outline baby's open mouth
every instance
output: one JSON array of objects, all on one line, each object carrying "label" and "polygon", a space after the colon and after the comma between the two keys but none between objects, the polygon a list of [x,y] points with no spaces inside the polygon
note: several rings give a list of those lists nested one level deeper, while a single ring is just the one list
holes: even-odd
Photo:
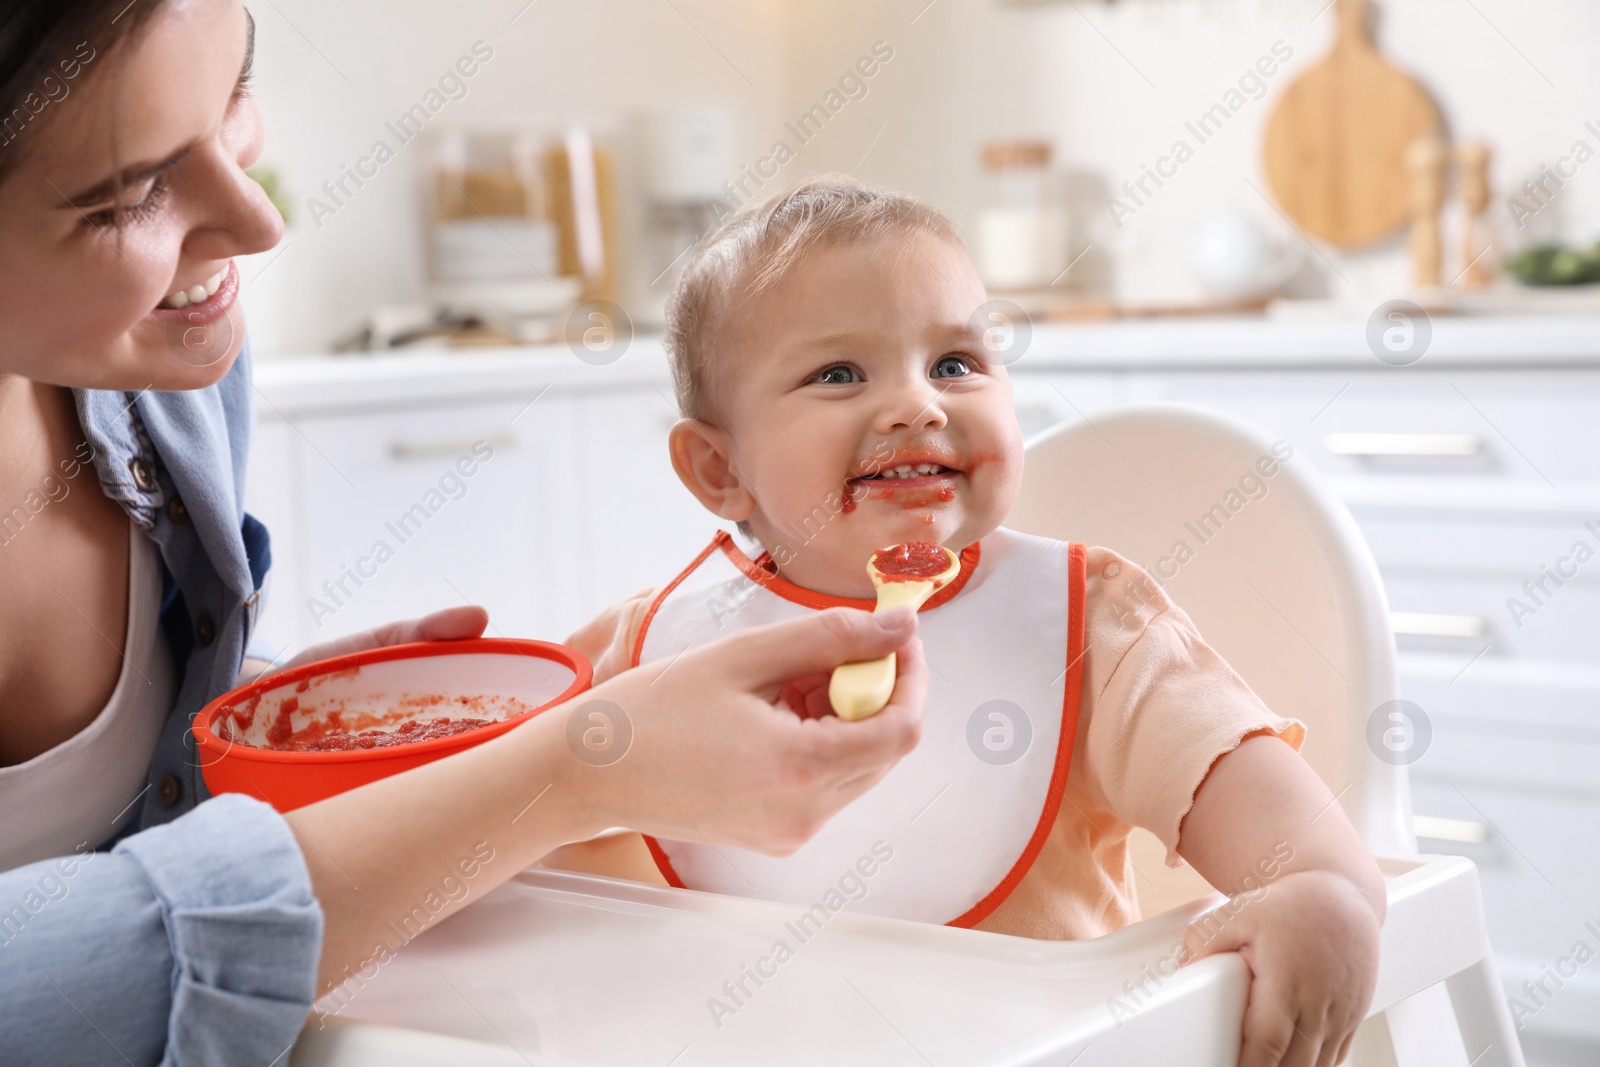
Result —
[{"label": "baby's open mouth", "polygon": [[956,474],[961,473],[957,470],[935,463],[920,463],[918,464],[902,464],[859,477],[854,481],[879,483]]}]

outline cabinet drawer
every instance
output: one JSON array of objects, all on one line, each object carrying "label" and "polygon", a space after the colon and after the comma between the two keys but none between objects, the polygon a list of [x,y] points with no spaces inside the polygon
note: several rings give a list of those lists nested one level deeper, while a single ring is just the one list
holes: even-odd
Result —
[{"label": "cabinet drawer", "polygon": [[1600,623],[1600,524],[1581,525],[1575,520],[1546,523],[1480,520],[1451,522],[1395,519],[1358,513],[1358,521],[1379,566],[1395,617],[1396,634],[1401,650],[1461,651],[1473,655],[1488,646],[1490,654],[1581,661],[1595,659]]},{"label": "cabinet drawer", "polygon": [[308,416],[295,423],[305,443],[328,470],[354,488],[386,482],[426,484],[441,465],[448,465],[480,442],[511,449],[536,424],[536,415],[518,414],[524,404],[511,400],[446,407]]},{"label": "cabinet drawer", "polygon": [[391,411],[306,418],[297,422],[303,511],[292,608],[304,641],[320,640],[470,600],[489,608],[493,635],[550,638],[547,607],[553,600],[551,569],[542,565],[548,524],[539,513],[550,506],[546,465],[562,406],[547,399],[526,411],[525,399],[419,411]]},{"label": "cabinet drawer", "polygon": [[[1505,580],[1508,596],[1526,580],[1540,580],[1543,569],[1556,571],[1563,582],[1600,582],[1600,516],[1593,517],[1586,526],[1581,515],[1541,521],[1520,521],[1514,516],[1492,513],[1473,517],[1429,519],[1397,518],[1360,507],[1351,510],[1381,570],[1399,572],[1492,576]],[[1552,593],[1557,587],[1554,580],[1547,580]]]},{"label": "cabinet drawer", "polygon": [[1239,372],[1175,373],[1137,378],[1130,393],[1134,402],[1166,400],[1207,404],[1238,414],[1289,440],[1306,459],[1331,476],[1398,475],[1424,480],[1478,478],[1570,488],[1574,483],[1600,481],[1600,421],[1592,416],[1600,402],[1600,374],[1592,371],[1481,371],[1439,372],[1418,368],[1348,374],[1317,372],[1268,374]]},{"label": "cabinet drawer", "polygon": [[1535,788],[1555,788],[1600,793],[1600,777],[1593,772],[1600,755],[1600,668],[1591,664],[1565,664],[1456,656],[1407,654],[1398,659],[1398,673],[1402,695],[1422,708],[1438,735],[1449,734],[1451,743],[1428,751],[1413,767],[1413,773],[1430,773]]},{"label": "cabinet drawer", "polygon": [[1386,571],[1382,574],[1392,613],[1396,613],[1397,644],[1401,651],[1455,651],[1471,656],[1488,646],[1486,655],[1584,663],[1595,661],[1597,637],[1600,633],[1600,581],[1572,581],[1535,601],[1514,577]]},{"label": "cabinet drawer", "polygon": [[[1600,874],[1600,784],[1592,770],[1600,758],[1600,670],[1586,666],[1542,668],[1535,665],[1481,661],[1463,673],[1453,659],[1405,656],[1401,663],[1401,692],[1423,708],[1433,729],[1431,744],[1408,769],[1421,851],[1464,855],[1478,865],[1492,940],[1506,972],[1535,974],[1571,951],[1574,942],[1585,937],[1584,922],[1600,920],[1590,906]],[[1600,982],[1563,990],[1564,1009],[1542,1017],[1548,1024],[1574,1015],[1600,1021]],[[1600,948],[1600,941],[1588,936],[1592,948]]]},{"label": "cabinet drawer", "polygon": [[[1591,952],[1600,948],[1600,941],[1588,924],[1600,925],[1592,905],[1594,884],[1600,877],[1600,854],[1586,844],[1600,838],[1600,798],[1566,796],[1443,781],[1413,774],[1413,809],[1424,818],[1443,817],[1484,827],[1485,839],[1477,844],[1418,839],[1421,851],[1465,856],[1477,865],[1492,942],[1510,995],[1525,997],[1520,980],[1544,977],[1562,958],[1570,958],[1575,943],[1585,941]],[[1527,1024],[1530,1029],[1547,1031],[1559,1027],[1573,1036],[1600,1037],[1600,984],[1589,963],[1574,976]]]}]

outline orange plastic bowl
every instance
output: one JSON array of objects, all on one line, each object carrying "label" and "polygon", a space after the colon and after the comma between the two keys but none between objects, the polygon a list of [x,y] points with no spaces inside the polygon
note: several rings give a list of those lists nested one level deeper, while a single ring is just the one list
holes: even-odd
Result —
[{"label": "orange plastic bowl", "polygon": [[[205,784],[213,794],[232,792],[256,797],[285,812],[455,753],[512,730],[518,724],[589,689],[593,669],[583,655],[565,646],[533,640],[481,639],[408,644],[353,653],[278,672],[221,696],[202,709],[192,724]],[[391,728],[409,720],[491,718],[490,724],[453,735],[374,748],[334,751],[286,751],[263,747],[274,724],[300,730],[336,710],[351,728]]]}]

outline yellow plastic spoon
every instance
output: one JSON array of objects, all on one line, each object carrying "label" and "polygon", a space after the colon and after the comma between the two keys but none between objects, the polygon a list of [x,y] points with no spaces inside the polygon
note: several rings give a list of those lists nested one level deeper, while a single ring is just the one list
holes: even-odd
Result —
[{"label": "yellow plastic spoon", "polygon": [[[930,542],[913,542],[880,549],[868,562],[867,571],[877,590],[876,613],[906,606],[917,610],[938,590],[955,578],[961,570],[960,558],[949,549]],[[832,708],[840,718],[852,721],[864,719],[882,710],[891,696],[896,680],[896,655],[891,653],[878,659],[846,664],[835,669],[830,679],[829,697]],[[930,567],[915,567],[916,555],[931,556],[934,548],[945,555],[948,566],[940,572],[929,574]],[[880,569],[880,561],[888,570]]]}]

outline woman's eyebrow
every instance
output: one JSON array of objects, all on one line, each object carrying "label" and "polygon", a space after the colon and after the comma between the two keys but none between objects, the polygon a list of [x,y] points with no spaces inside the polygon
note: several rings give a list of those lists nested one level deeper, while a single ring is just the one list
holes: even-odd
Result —
[{"label": "woman's eyebrow", "polygon": [[135,164],[123,170],[119,175],[106,179],[70,198],[68,202],[71,207],[80,209],[102,203],[111,198],[117,189],[134,185],[157,176],[182,162],[196,145],[192,142],[159,162]]},{"label": "woman's eyebrow", "polygon": [[[120,188],[130,186],[155,177],[181,163],[194,148],[196,143],[190,142],[160,161],[136,164],[124,169],[120,174],[106,179],[70,198],[68,202],[71,207],[79,209],[105,202]],[[242,86],[251,76],[255,46],[256,24],[252,14],[246,8],[247,28],[246,50],[238,81]]]}]

